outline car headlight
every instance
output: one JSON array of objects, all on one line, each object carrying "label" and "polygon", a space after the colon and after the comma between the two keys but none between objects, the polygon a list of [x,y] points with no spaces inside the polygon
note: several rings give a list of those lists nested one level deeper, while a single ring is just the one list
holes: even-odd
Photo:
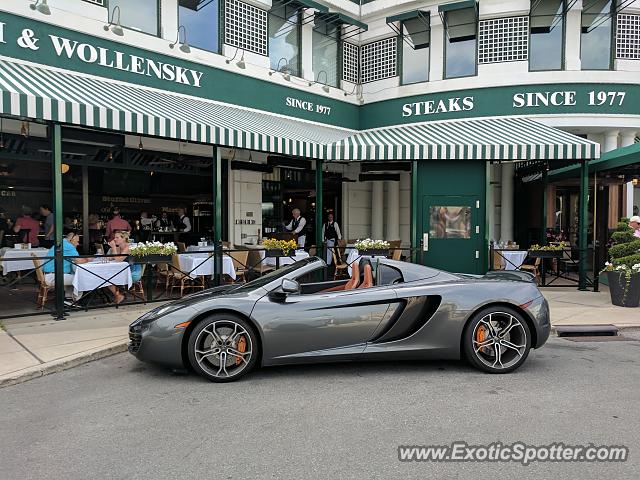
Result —
[{"label": "car headlight", "polygon": [[186,305],[174,304],[168,304],[154,309],[148,312],[138,319],[139,321],[146,322],[157,319],[161,317],[182,309],[186,307]]}]

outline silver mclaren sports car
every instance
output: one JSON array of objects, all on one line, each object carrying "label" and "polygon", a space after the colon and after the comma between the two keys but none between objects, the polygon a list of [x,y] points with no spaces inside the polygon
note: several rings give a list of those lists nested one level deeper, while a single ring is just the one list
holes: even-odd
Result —
[{"label": "silver mclaren sports car", "polygon": [[547,341],[550,331],[549,306],[530,276],[522,272],[496,272],[483,276],[449,273],[415,264],[381,258],[365,259],[353,263],[350,279],[327,281],[327,266],[321,258],[312,257],[286,266],[242,285],[228,285],[203,291],[151,310],[131,324],[129,351],[142,361],[157,363],[176,370],[191,369],[209,380],[223,382],[236,380],[258,367],[298,363],[402,359],[465,359],[480,370],[492,373],[508,373],[522,365],[532,348],[539,348]]}]

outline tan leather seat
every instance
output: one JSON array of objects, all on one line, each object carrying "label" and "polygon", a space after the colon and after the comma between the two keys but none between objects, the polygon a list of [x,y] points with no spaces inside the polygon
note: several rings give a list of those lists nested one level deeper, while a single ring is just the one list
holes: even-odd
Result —
[{"label": "tan leather seat", "polygon": [[372,267],[370,263],[366,262],[364,266],[363,280],[362,284],[357,288],[363,289],[364,288],[371,288],[374,284],[373,280]]},{"label": "tan leather seat", "polygon": [[360,281],[360,270],[358,262],[353,262],[351,266],[352,268],[352,275],[350,280],[344,285],[344,290],[351,290],[357,288]]}]

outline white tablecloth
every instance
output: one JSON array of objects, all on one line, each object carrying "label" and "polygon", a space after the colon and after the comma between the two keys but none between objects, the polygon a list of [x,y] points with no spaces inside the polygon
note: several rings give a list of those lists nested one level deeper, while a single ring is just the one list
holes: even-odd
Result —
[{"label": "white tablecloth", "polygon": [[127,262],[111,262],[105,263],[90,262],[79,264],[76,269],[73,281],[74,293],[84,292],[115,285],[130,288],[132,285],[132,279],[131,270]]},{"label": "white tablecloth", "polygon": [[[212,276],[214,272],[214,259],[207,254],[201,253],[203,254],[183,254],[178,256],[181,270],[192,278],[195,278],[199,276]],[[222,258],[222,273],[228,275],[234,280],[236,279],[236,274],[232,258],[230,256],[224,255]]]},{"label": "white tablecloth", "polygon": [[[282,266],[287,265],[306,258],[309,258],[309,255],[306,251],[297,251],[289,257],[279,257],[279,265]],[[276,257],[266,257],[264,263],[267,265],[276,266]],[[265,252],[261,250],[261,257],[264,258],[265,256]]]},{"label": "white tablecloth", "polygon": [[[48,250],[43,248],[24,249],[6,248],[0,249],[0,256],[2,260],[7,259],[19,259],[21,260],[3,261],[1,262],[2,270],[5,275],[11,272],[27,270],[31,270],[35,268],[31,256],[32,252],[33,253],[40,257],[46,257]],[[47,259],[41,259],[40,263],[44,265],[47,261]]]},{"label": "white tablecloth", "polygon": [[505,270],[515,270],[521,266],[527,257],[528,253],[527,251],[518,251],[520,250],[506,251],[504,250],[499,252],[504,258]]}]

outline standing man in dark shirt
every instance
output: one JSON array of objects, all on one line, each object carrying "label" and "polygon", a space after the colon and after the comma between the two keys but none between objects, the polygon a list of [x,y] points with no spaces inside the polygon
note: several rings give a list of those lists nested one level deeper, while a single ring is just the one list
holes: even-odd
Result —
[{"label": "standing man in dark shirt", "polygon": [[54,217],[53,213],[48,205],[40,205],[40,214],[44,221],[43,230],[44,228],[44,241],[40,243],[42,247],[49,248],[54,245],[55,235],[55,230]]},{"label": "standing man in dark shirt", "polygon": [[333,213],[328,213],[328,220],[323,226],[322,230],[323,238],[326,244],[326,259],[327,265],[332,265],[333,257],[332,253],[338,241],[342,239],[341,232],[338,224],[334,221],[334,217]]},{"label": "standing man in dark shirt", "polygon": [[180,233],[179,237],[181,241],[186,243],[191,235],[190,234],[192,228],[190,218],[186,216],[186,212],[184,208],[180,207],[177,212],[178,212],[178,223],[177,228]]},{"label": "standing man in dark shirt", "polygon": [[294,208],[292,212],[292,218],[291,222],[287,225],[285,227],[286,230],[291,232],[295,235],[297,235],[297,242],[299,248],[304,248],[306,240],[306,219],[301,216],[301,212],[298,208]]}]

